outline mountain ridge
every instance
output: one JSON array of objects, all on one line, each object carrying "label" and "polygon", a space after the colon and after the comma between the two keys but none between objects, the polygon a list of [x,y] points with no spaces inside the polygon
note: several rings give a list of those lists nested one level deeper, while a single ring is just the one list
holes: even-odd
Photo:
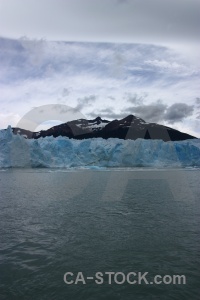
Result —
[{"label": "mountain ridge", "polygon": [[111,121],[103,119],[99,116],[94,119],[79,119],[60,124],[52,127],[46,130],[42,130],[38,132],[33,132],[23,129],[15,127],[12,128],[14,134],[18,134],[22,135],[26,138],[31,139],[37,139],[41,137],[51,136],[56,137],[61,136],[65,136],[69,138],[78,139],[98,138],[99,137],[104,139],[113,138],[127,139],[136,140],[137,138],[150,139],[160,139],[164,141],[177,141],[189,139],[196,139],[196,137],[169,127],[155,123],[149,123],[140,118],[131,114],[121,119],[116,119]]}]

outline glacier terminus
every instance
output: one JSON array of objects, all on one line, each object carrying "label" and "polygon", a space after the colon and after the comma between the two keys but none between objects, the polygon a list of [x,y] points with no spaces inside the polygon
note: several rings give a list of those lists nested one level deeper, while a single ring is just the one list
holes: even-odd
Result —
[{"label": "glacier terminus", "polygon": [[200,167],[200,139],[192,139],[180,141],[171,141],[165,142],[162,140],[143,139],[139,138],[135,140],[114,138],[102,139],[104,138],[91,138],[80,140],[72,139],[62,136],[57,137],[49,136],[36,139],[28,139],[21,135],[17,134],[13,134],[13,129],[9,126],[6,130],[0,130],[0,168],[21,167],[31,167],[35,168],[39,167],[52,168],[94,167],[153,167],[157,168],[164,167]]}]

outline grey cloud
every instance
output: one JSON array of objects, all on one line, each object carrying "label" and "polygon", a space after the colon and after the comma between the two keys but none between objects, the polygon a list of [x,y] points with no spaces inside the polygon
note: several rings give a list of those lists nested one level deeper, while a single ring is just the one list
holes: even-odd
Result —
[{"label": "grey cloud", "polygon": [[84,108],[89,106],[88,105],[95,102],[97,98],[97,96],[95,95],[89,95],[91,96],[82,97],[84,98],[79,98],[77,99],[78,103],[75,109],[78,111],[80,111]]},{"label": "grey cloud", "polygon": [[67,108],[64,107],[60,109],[60,114],[72,113],[74,111],[72,110],[77,111],[74,109],[70,107],[70,108],[65,107]]},{"label": "grey cloud", "polygon": [[172,105],[167,109],[164,117],[166,121],[171,121],[169,122],[173,124],[173,123],[181,121],[185,118],[193,114],[194,106],[192,105],[188,105],[184,103],[176,103]]},{"label": "grey cloud", "polygon": [[138,95],[136,92],[134,95],[128,94],[124,97],[129,101],[127,102],[129,102],[135,105],[139,105],[143,104],[144,101],[147,96],[147,94],[142,95]]},{"label": "grey cloud", "polygon": [[67,100],[66,97],[69,96],[70,92],[71,94],[71,88],[63,88],[61,95],[62,96],[58,98],[57,101],[58,104],[65,104]]},{"label": "grey cloud", "polygon": [[113,113],[113,109],[109,107],[108,108],[102,109],[101,108],[100,113],[111,114]]},{"label": "grey cloud", "polygon": [[126,60],[123,54],[116,49],[115,49],[113,53],[112,62],[111,60],[110,69],[111,75],[114,77],[122,77],[125,73],[125,66]]},{"label": "grey cloud", "polygon": [[70,89],[66,88],[64,88],[62,92],[62,97],[66,97],[67,96],[70,94]]},{"label": "grey cloud", "polygon": [[[156,102],[154,102],[148,105],[138,105],[134,106],[126,107],[119,113],[115,113],[110,107],[103,109],[97,112],[92,112],[88,115],[93,118],[100,116],[104,119],[111,119],[109,120],[118,119],[122,119],[128,115],[132,114],[139,117],[143,119],[147,122],[153,122],[158,123],[162,121],[166,121],[172,124],[182,121],[193,113],[194,109],[194,105],[188,105],[184,103],[176,103],[170,106],[164,104],[159,100]],[[200,114],[195,118],[200,120]]]},{"label": "grey cloud", "polygon": [[28,37],[24,36],[19,39],[19,41],[21,45],[26,52],[29,63],[33,66],[38,66],[42,64],[43,63],[46,56],[47,42],[43,39],[29,39]]},{"label": "grey cloud", "polygon": [[137,115],[145,120],[145,121],[150,122],[157,122],[164,121],[162,120],[168,121],[172,124],[176,122],[182,121],[185,118],[193,114],[194,106],[192,105],[188,105],[184,103],[176,103],[168,107],[164,104],[160,102],[156,102],[158,103],[154,103],[147,105],[143,105],[132,107],[128,107],[130,108],[126,109],[127,114],[132,113]]},{"label": "grey cloud", "polygon": [[166,105],[158,102],[159,103],[153,103],[149,105],[145,105],[133,106],[126,109],[126,113],[129,114],[131,113],[142,118],[143,119],[148,122],[158,122],[162,120],[163,120],[165,112],[165,111],[167,107]]},{"label": "grey cloud", "polygon": [[65,114],[72,114],[73,112],[77,112],[76,109],[73,108],[69,106],[65,105],[65,104],[58,101],[57,104],[52,105],[52,107],[50,107],[50,112],[51,110],[56,111],[56,113],[57,115],[62,114],[60,115]]},{"label": "grey cloud", "polygon": [[194,107],[183,103],[176,103],[168,107],[168,106],[159,101],[146,105],[144,105],[132,106],[124,108],[121,112],[122,113],[116,113],[110,108],[104,109],[99,111],[99,114],[94,113],[90,113],[91,117],[96,117],[100,114],[102,118],[115,119],[120,119],[125,117],[130,114],[140,117],[146,121],[147,122],[153,122],[158,123],[163,120],[168,121],[172,124],[176,122],[182,121],[185,118],[189,116],[193,113]]},{"label": "grey cloud", "polygon": [[108,97],[110,100],[114,100],[116,99],[112,96],[108,96]]},{"label": "grey cloud", "polygon": [[197,107],[200,107],[200,98],[198,96],[196,99],[196,103]]},{"label": "grey cloud", "polygon": [[127,114],[122,112],[123,113],[115,113],[110,111],[110,109],[108,109],[106,113],[106,109],[102,114],[102,111],[98,112],[100,113],[95,113],[93,112],[89,113],[89,116],[93,118],[95,118],[99,116],[103,119],[108,119],[112,120],[117,119],[121,119],[127,116]]},{"label": "grey cloud", "polygon": [[67,101],[63,98],[58,98],[57,101],[58,104],[65,104],[66,102]]}]

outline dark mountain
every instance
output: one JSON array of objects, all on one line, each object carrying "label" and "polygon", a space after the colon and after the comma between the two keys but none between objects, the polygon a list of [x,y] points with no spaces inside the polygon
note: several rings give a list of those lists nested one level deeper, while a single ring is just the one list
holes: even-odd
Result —
[{"label": "dark mountain", "polygon": [[43,130],[38,132],[31,132],[23,129],[17,128],[13,128],[14,134],[20,134],[30,139],[31,138],[37,139],[41,137],[51,136],[55,137],[62,136],[66,136],[70,138],[79,139],[95,138],[100,137],[106,139],[111,138],[130,139],[134,140],[138,138],[149,139],[160,139],[164,141],[174,141],[190,139],[195,139],[195,137],[166,126],[161,125],[154,123],[148,123],[144,121],[144,120],[133,115],[129,115],[121,120],[114,120],[112,121],[104,120],[99,117],[92,120],[80,119],[61,124],[53,127],[47,130]]}]

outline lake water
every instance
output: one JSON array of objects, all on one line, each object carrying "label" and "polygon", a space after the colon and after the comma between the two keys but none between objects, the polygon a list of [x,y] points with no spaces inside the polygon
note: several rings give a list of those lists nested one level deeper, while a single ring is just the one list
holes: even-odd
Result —
[{"label": "lake water", "polygon": [[[96,299],[121,300],[132,299],[155,299],[200,300],[200,170],[196,169],[153,170],[149,169],[58,170],[40,169],[11,169],[0,171],[0,300],[64,299],[75,300]],[[123,272],[117,275],[118,282],[123,279],[123,274],[148,272],[147,279],[151,282],[155,275],[171,275],[184,275],[186,279],[186,284],[147,284],[143,281],[139,284],[131,284],[126,281],[122,284],[117,284],[112,276],[111,285],[105,272]],[[78,272],[82,272],[86,285],[81,280],[74,284],[65,284],[64,279],[65,272],[72,272],[75,276],[67,276],[68,281],[75,280]],[[103,284],[98,284],[88,277],[94,277],[97,272],[103,272]]]}]

